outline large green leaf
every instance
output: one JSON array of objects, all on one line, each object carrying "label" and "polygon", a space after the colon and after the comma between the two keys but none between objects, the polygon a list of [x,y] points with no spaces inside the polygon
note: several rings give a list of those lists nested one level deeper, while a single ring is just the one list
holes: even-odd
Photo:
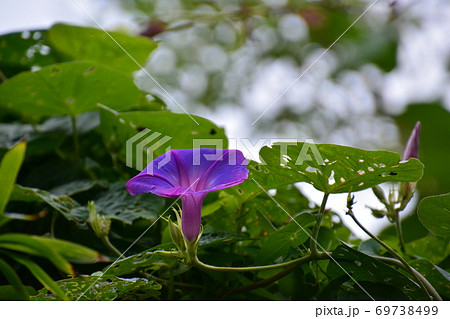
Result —
[{"label": "large green leaf", "polygon": [[75,221],[78,223],[82,224],[87,220],[87,215],[81,214],[76,215],[74,210],[81,205],[70,197],[65,195],[57,196],[46,191],[40,189],[20,186],[16,185],[11,195],[11,201],[39,203],[45,203],[49,205],[57,211],[64,215],[67,219]]},{"label": "large green leaf", "polygon": [[[158,296],[161,285],[153,280],[141,278],[121,278],[110,275],[103,275],[101,276],[93,275],[91,276],[82,276],[75,278],[61,280],[55,283],[67,294],[69,300],[92,301],[132,300],[143,300],[154,299]],[[36,296],[32,296],[32,300],[40,301],[51,300],[56,300],[55,296],[49,294],[46,288],[40,290]]]},{"label": "large green leaf", "polygon": [[446,237],[450,237],[450,193],[440,195],[427,197],[422,199],[419,205],[418,210],[418,215],[420,220],[427,229],[434,234]]},{"label": "large green leaf", "polygon": [[22,72],[0,85],[0,104],[13,110],[38,115],[69,115],[74,116],[84,112],[98,110],[97,103],[106,104],[115,109],[120,110],[128,109],[139,104],[143,96],[133,82],[131,76],[107,66],[90,62],[69,62],[47,66],[35,72]]},{"label": "large green leaf", "polygon": [[417,181],[422,177],[423,165],[416,159],[411,159],[406,162],[401,162],[401,156],[396,153],[385,151],[368,151],[339,145],[299,143],[294,145],[286,143],[279,143],[269,147],[263,147],[260,152],[260,157],[264,162],[260,164],[253,164],[252,178],[259,182],[276,187],[278,183],[295,182],[306,182],[312,184],[316,189],[328,193],[339,193],[363,190],[384,182],[412,182]]},{"label": "large green leaf", "polygon": [[[101,129],[105,144],[115,156],[119,156],[128,165],[136,168],[139,170],[146,166],[147,162],[165,153],[169,147],[172,149],[182,149],[217,146],[220,148],[227,148],[228,144],[224,130],[206,119],[196,116],[166,112],[157,112],[141,111],[118,113],[113,113],[106,111],[102,111],[101,115]],[[152,158],[147,155],[147,149],[153,147],[151,154]],[[203,144],[195,146],[193,141],[197,141]],[[154,139],[151,138],[153,134]]]},{"label": "large green leaf", "polygon": [[150,39],[146,37],[128,35],[123,33],[115,32],[108,32],[109,36],[105,31],[99,29],[61,24],[56,24],[49,29],[48,34],[48,39],[52,47],[62,54],[66,59],[85,61],[92,61],[105,64],[113,68],[119,69],[125,72],[131,72],[138,69],[140,65],[144,65],[151,52],[156,48],[156,44]]},{"label": "large green leaf", "polygon": [[[350,275],[357,282],[378,282],[389,286],[398,287],[412,300],[423,300],[425,297],[419,286],[406,277],[400,272],[382,262],[362,253],[342,244],[333,251],[332,256],[335,261],[330,261],[327,268],[327,274],[332,278],[336,279],[341,277]],[[355,286],[355,282],[350,278],[346,277],[348,282]]]},{"label": "large green leaf", "polygon": [[1,35],[0,36],[0,69],[8,78],[21,71],[28,70],[33,66],[42,66],[56,63],[57,61],[52,50],[49,46],[47,39],[48,34],[46,30],[35,30]]},{"label": "large green leaf", "polygon": [[4,210],[12,192],[16,179],[25,156],[26,146],[26,142],[20,142],[7,152],[0,163],[0,215],[3,214]]}]

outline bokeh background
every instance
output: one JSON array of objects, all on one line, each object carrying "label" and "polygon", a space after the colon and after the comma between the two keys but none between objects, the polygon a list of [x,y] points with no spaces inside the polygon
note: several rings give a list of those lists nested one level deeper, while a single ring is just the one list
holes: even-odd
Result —
[{"label": "bokeh background", "polygon": [[[224,127],[229,138],[248,139],[255,145],[262,138],[267,145],[273,139],[295,138],[301,141],[311,137],[316,143],[333,143],[369,149],[384,149],[402,153],[407,138],[416,121],[422,121],[420,158],[425,165],[425,175],[418,185],[418,191],[405,215],[415,231],[422,231],[413,213],[420,197],[448,192],[450,188],[450,21],[450,2],[446,0],[305,0],[298,1],[280,0],[249,1],[133,0],[18,0],[12,1],[0,0],[0,35],[12,32],[47,28],[57,22],[98,27],[151,37],[160,44],[144,67],[167,92],[163,90],[141,70],[135,73],[135,80],[139,87],[161,97],[173,112],[183,112],[174,99],[190,113],[205,117]],[[358,194],[356,207],[371,230],[379,231],[388,225],[387,221],[374,220],[366,206],[376,204],[370,190]],[[329,206],[339,213],[344,213],[346,195],[330,197]],[[313,189],[299,185],[316,202],[321,201],[321,194]],[[255,155],[238,142],[236,147],[241,149],[252,159]],[[29,54],[46,54],[45,48],[37,48]]]}]

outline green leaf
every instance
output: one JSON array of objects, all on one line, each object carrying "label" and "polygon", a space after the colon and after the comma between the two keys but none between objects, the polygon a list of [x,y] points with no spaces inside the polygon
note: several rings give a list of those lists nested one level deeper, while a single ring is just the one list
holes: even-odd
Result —
[{"label": "green leaf", "polygon": [[51,247],[44,243],[37,240],[30,235],[14,233],[9,233],[7,234],[0,234],[0,247],[3,248],[17,251],[42,257],[49,259],[52,263],[62,271],[68,274],[75,275],[72,266],[63,258],[64,257]]},{"label": "green leaf", "polygon": [[53,52],[49,46],[47,39],[47,30],[34,30],[8,34],[0,36],[0,68],[8,78],[21,71],[28,70],[33,66],[37,65],[42,66],[57,63]]},{"label": "green leaf", "polygon": [[203,234],[199,241],[199,246],[206,247],[216,247],[226,245],[233,242],[239,242],[237,241],[247,240],[248,238],[234,234],[230,233],[210,233],[206,234]]},{"label": "green leaf", "polygon": [[413,256],[417,258],[423,258],[427,259],[433,263],[438,264],[448,256],[450,251],[450,247],[448,239],[443,237],[437,236],[427,236],[408,243],[407,246],[407,250],[408,254]]},{"label": "green leaf", "polygon": [[39,266],[35,263],[25,258],[15,255],[10,255],[13,259],[22,264],[32,273],[35,278],[39,280],[44,287],[49,290],[60,299],[67,301],[69,300],[62,289],[58,286],[46,272]]},{"label": "green leaf", "polygon": [[[400,272],[382,262],[362,253],[343,245],[341,245],[333,251],[332,256],[336,261],[330,261],[327,268],[327,272],[330,277],[336,279],[345,276],[351,275],[352,278],[358,282],[363,281],[378,282],[387,285],[399,288],[412,300],[422,300],[425,298],[419,286],[406,277]],[[347,282],[356,287],[357,286],[351,278],[347,278]]]},{"label": "green leaf", "polygon": [[[206,119],[196,116],[166,112],[157,112],[141,111],[118,113],[113,114],[107,111],[102,111],[101,116],[101,130],[105,144],[112,153],[120,157],[122,161],[138,169],[144,168],[146,163],[167,152],[168,148],[177,149],[198,148],[210,146],[216,146],[219,148],[227,148],[228,144],[224,130]],[[147,157],[147,148],[152,146],[155,148],[151,154],[153,158]],[[153,134],[157,135],[154,140],[145,143],[144,140],[148,139]],[[194,140],[203,141],[205,144],[194,146]],[[130,140],[129,150],[127,152],[126,140]],[[132,159],[132,163],[127,163],[127,156]],[[137,165],[137,159],[142,159],[141,164]],[[136,137],[134,143],[130,139]],[[142,147],[137,146],[144,141]],[[162,144],[158,147],[156,147],[157,143]],[[143,134],[140,137],[136,134]],[[146,129],[150,131],[143,131]]]},{"label": "green leaf", "polygon": [[[98,197],[93,198],[98,213],[105,217],[118,220],[126,224],[131,224],[137,219],[142,218],[151,220],[155,220],[158,218],[158,214],[165,202],[163,198],[152,194],[130,195],[126,188],[125,182],[117,182],[109,186],[108,190],[103,191]],[[74,208],[70,215],[78,216],[85,216],[86,221],[89,215],[87,206]]]},{"label": "green leaf", "polygon": [[[158,270],[162,267],[169,265],[175,261],[175,257],[169,256],[163,256],[153,252],[157,247],[153,248],[120,260],[104,268],[102,272],[108,275],[113,275],[117,276],[128,275],[136,273],[137,271],[150,269],[154,270]],[[167,244],[163,246],[172,247],[175,245],[171,244]]]},{"label": "green leaf", "polygon": [[442,297],[448,300],[450,297],[450,274],[440,267],[433,264],[429,261],[425,259],[416,259],[418,260],[413,260],[408,263],[423,275],[438,292]]},{"label": "green leaf", "polygon": [[88,264],[92,263],[110,261],[107,257],[102,255],[96,251],[84,246],[71,242],[64,240],[52,238],[37,236],[32,236],[33,239],[46,245],[50,247],[57,252],[64,258],[68,261],[73,263],[84,264]]},{"label": "green leaf", "polygon": [[21,166],[24,159],[26,148],[26,142],[20,142],[7,152],[3,158],[0,164],[0,215],[3,214],[5,208],[10,198],[11,193],[14,187],[15,182]]},{"label": "green leaf", "polygon": [[[101,276],[92,275],[90,276],[82,276],[75,278],[61,280],[55,283],[65,291],[70,300],[91,301],[133,300],[144,300],[153,299],[158,296],[161,285],[152,279],[136,278],[120,278],[115,276],[102,274]],[[49,300],[56,300],[55,296],[48,294],[48,289],[41,289],[36,296],[32,296],[32,300],[42,301]]]},{"label": "green leaf", "polygon": [[46,258],[51,261],[54,265],[67,274],[73,275],[74,273],[72,266],[56,251],[51,247],[45,244],[40,242],[31,236],[29,235],[13,233],[8,234],[4,234],[0,235],[0,247],[17,251],[33,255]]},{"label": "green leaf", "polygon": [[29,295],[22,282],[12,267],[8,264],[2,259],[0,257],[0,271],[5,277],[14,289],[17,294],[21,300],[29,300]]},{"label": "green leaf", "polygon": [[418,216],[420,220],[427,229],[434,234],[446,237],[450,237],[450,193],[440,195],[423,198],[419,204],[418,211]]},{"label": "green leaf", "polygon": [[[22,295],[17,293],[16,289],[11,285],[2,285],[4,286],[0,286],[0,301],[12,301],[29,300],[29,297],[28,299],[24,299]],[[33,287],[29,286],[24,286],[24,290],[25,290],[28,296],[37,294],[36,290]]]},{"label": "green leaf", "polygon": [[264,242],[256,260],[257,264],[266,264],[272,262],[278,258],[286,256],[291,248],[295,249],[309,238],[310,234],[308,227],[314,224],[315,220],[311,214],[306,213],[302,213],[281,229],[274,233],[268,236]]},{"label": "green leaf", "polygon": [[84,224],[87,219],[87,216],[85,212],[79,214],[75,214],[75,208],[81,207],[78,203],[70,197],[63,195],[59,196],[55,196],[55,195],[40,189],[33,188],[16,185],[12,194],[11,195],[11,201],[28,202],[46,203],[65,216],[69,220],[74,221],[80,224]]},{"label": "green leaf", "polygon": [[272,188],[281,183],[307,182],[311,184],[317,189],[326,193],[340,193],[352,191],[354,192],[369,188],[384,182],[416,182],[422,177],[423,167],[419,160],[413,158],[405,162],[401,162],[401,156],[396,153],[385,151],[368,151],[339,145],[323,144],[298,143],[294,145],[286,143],[278,143],[270,147],[261,148],[260,157],[267,165],[252,163],[252,178],[264,185],[273,185]]},{"label": "green leaf", "polygon": [[143,95],[135,85],[131,77],[122,72],[103,65],[87,62],[69,62],[47,66],[35,72],[24,72],[17,75],[0,85],[0,104],[13,110],[35,115],[47,116],[64,115],[76,116],[81,113],[99,109],[97,103],[106,104],[117,110],[125,110],[139,104]]},{"label": "green leaf", "polygon": [[[115,32],[108,32],[109,36],[105,31],[99,29],[61,24],[56,24],[49,29],[48,34],[48,39],[52,47],[62,54],[65,58],[73,60],[90,61],[101,63],[120,70],[131,73],[139,68],[138,64],[143,66],[151,52],[158,46],[150,39],[146,37],[128,35],[123,33]],[[131,56],[127,56],[127,51]]]}]

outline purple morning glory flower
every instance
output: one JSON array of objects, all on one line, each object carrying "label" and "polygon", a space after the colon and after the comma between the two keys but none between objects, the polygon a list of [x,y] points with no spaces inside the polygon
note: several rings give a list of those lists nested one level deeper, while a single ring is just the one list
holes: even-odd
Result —
[{"label": "purple morning glory flower", "polygon": [[421,127],[421,126],[420,122],[417,122],[412,132],[411,133],[406,146],[403,156],[403,160],[407,160],[410,158],[418,158],[419,144],[419,138]]},{"label": "purple morning glory flower", "polygon": [[183,234],[188,241],[195,241],[200,233],[201,223],[201,211],[203,200],[209,192],[226,188],[240,184],[248,177],[247,161],[239,150],[207,149],[182,149],[180,150],[172,150],[154,160],[140,173],[127,182],[127,190],[133,195],[144,193],[150,193],[169,198],[181,197],[182,204],[181,227]]}]

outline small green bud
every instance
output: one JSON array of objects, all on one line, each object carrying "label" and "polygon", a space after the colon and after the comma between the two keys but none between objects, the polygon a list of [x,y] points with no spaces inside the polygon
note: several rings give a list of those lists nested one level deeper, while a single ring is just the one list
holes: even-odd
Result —
[{"label": "small green bud", "polygon": [[384,192],[381,187],[377,186],[374,186],[373,188],[372,186],[372,190],[375,195],[381,203],[382,203],[386,206],[388,205],[387,200],[385,196]]},{"label": "small green bud", "polygon": [[170,218],[168,218],[168,222],[169,232],[173,242],[174,242],[177,247],[179,251],[185,251],[185,243],[183,235],[181,230],[179,226],[172,222]]},{"label": "small green bud", "polygon": [[90,226],[96,235],[101,238],[102,237],[106,237],[109,233],[111,225],[111,221],[108,217],[100,216],[97,212],[95,207],[95,203],[93,201],[89,201],[88,203],[89,213],[89,218],[88,222]]},{"label": "small green bud", "polygon": [[373,216],[376,218],[382,218],[386,216],[387,214],[388,213],[384,210],[380,210],[369,207],[368,207],[371,211]]}]

